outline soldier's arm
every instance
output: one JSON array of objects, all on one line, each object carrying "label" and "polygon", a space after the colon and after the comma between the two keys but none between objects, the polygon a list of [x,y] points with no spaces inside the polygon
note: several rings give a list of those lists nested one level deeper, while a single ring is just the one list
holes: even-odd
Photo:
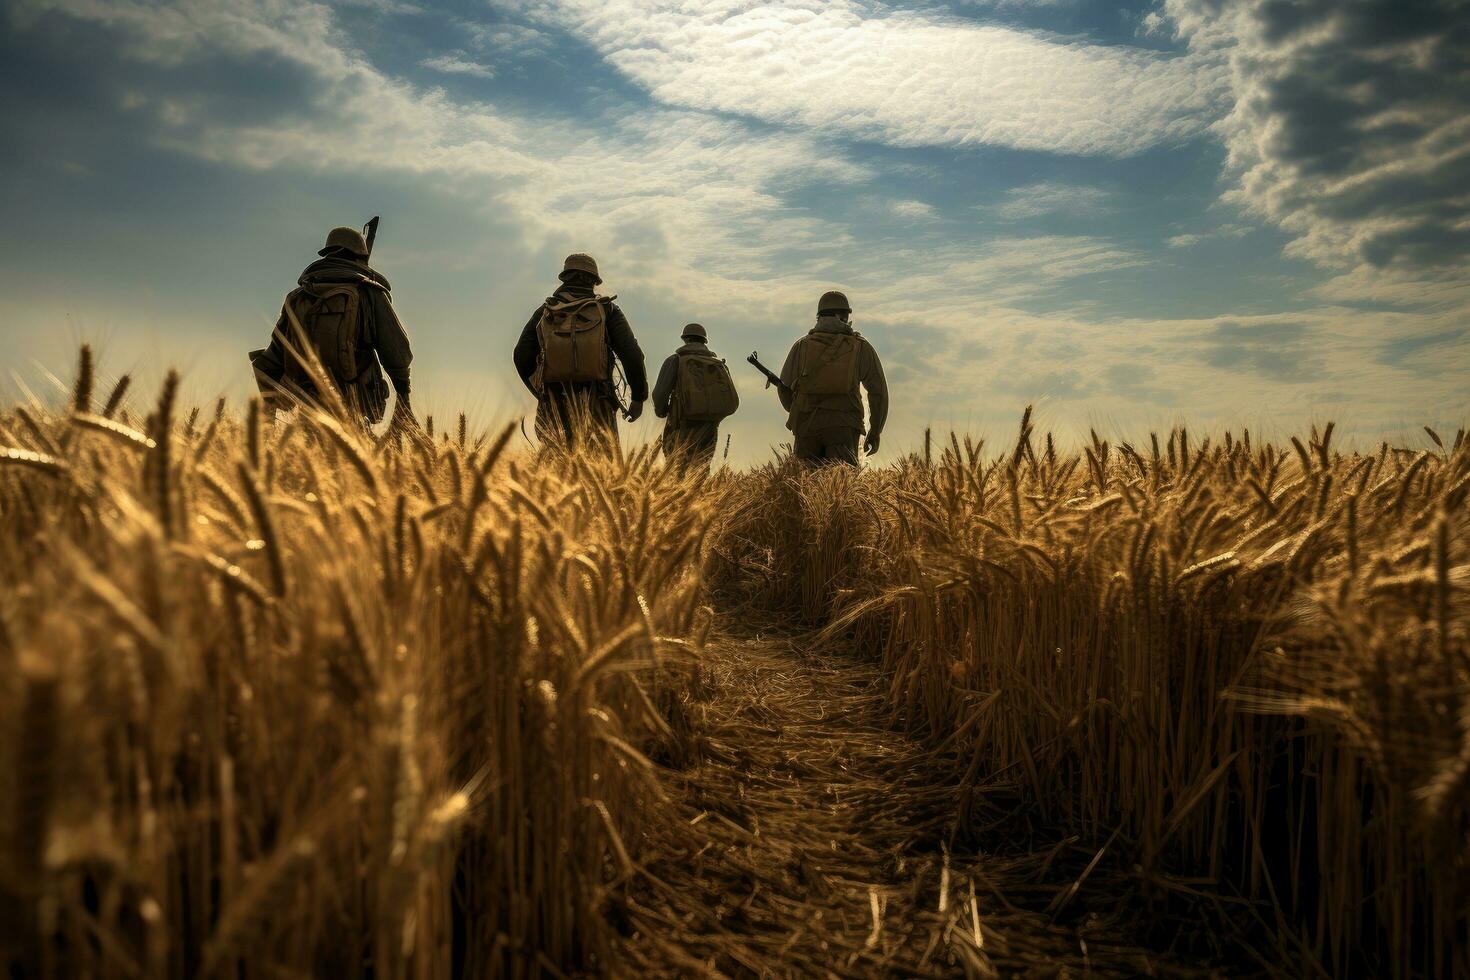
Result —
[{"label": "soldier's arm", "polygon": [[264,374],[270,381],[279,381],[285,376],[286,352],[284,343],[290,329],[287,317],[283,310],[277,321],[267,348],[252,357],[252,362],[255,366],[257,374]]},{"label": "soldier's arm", "polygon": [[799,350],[802,342],[798,341],[791,348],[780,372],[780,377],[783,387],[778,388],[778,394],[783,408],[789,412],[793,403],[793,397],[791,390],[796,380],[798,370]]},{"label": "soldier's arm", "polygon": [[633,403],[645,402],[649,394],[644,355],[625,316],[615,303],[608,303],[607,327],[610,346],[621,364],[630,389],[630,398]]},{"label": "soldier's arm", "polygon": [[668,356],[663,363],[653,390],[652,398],[655,415],[659,418],[667,418],[671,407],[671,398],[677,377],[678,365],[678,354]]},{"label": "soldier's arm", "polygon": [[407,400],[410,392],[410,367],[413,357],[409,337],[392,304],[389,294],[384,290],[370,286],[366,288],[371,296],[375,333],[375,348],[380,362],[400,400]]},{"label": "soldier's arm", "polygon": [[289,328],[287,318],[283,310],[274,328],[270,342],[265,349],[251,352],[250,360],[258,390],[269,405],[285,400],[278,387],[285,376],[286,352],[283,342]]},{"label": "soldier's arm", "polygon": [[886,380],[880,359],[871,344],[864,342],[862,356],[860,363],[860,380],[867,394],[869,413],[868,427],[870,434],[875,435],[881,433],[886,423],[889,404],[889,395]]},{"label": "soldier's arm", "polygon": [[531,316],[523,328],[514,350],[513,359],[518,374],[523,383],[532,394],[537,394],[532,384],[532,378],[536,369],[540,351],[540,344],[536,329],[542,313],[539,307]]}]

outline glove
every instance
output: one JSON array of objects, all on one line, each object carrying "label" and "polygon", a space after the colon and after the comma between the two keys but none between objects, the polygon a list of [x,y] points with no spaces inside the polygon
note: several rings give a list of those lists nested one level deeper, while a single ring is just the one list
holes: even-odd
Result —
[{"label": "glove", "polygon": [[880,440],[880,434],[876,432],[871,432],[866,437],[864,443],[864,451],[867,456],[872,456],[879,450]]},{"label": "glove", "polygon": [[643,411],[643,401],[636,401],[631,404],[625,414],[626,421],[633,422],[640,418]]}]

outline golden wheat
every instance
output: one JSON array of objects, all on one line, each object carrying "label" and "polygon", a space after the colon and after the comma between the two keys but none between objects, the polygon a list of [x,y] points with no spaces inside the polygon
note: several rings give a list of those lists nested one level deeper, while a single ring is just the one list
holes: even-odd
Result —
[{"label": "golden wheat", "polygon": [[1330,426],[1285,451],[1231,436],[1194,445],[1183,428],[1152,442],[1151,457],[1094,437],[1080,461],[1032,451],[1029,411],[1015,448],[992,459],[955,439],[936,462],[930,448],[883,471],[801,474],[771,466],[755,474],[721,539],[716,584],[742,598],[776,596],[883,661],[896,718],[970,761],[967,779],[1009,782],[1031,800],[1046,828],[1110,844],[1162,911],[1170,898],[1206,892],[1247,902],[1239,945],[1257,944],[1261,967],[1295,973],[1381,972],[1407,976],[1470,974],[1466,939],[1470,737],[1470,566],[1466,562],[1470,450],[1462,431],[1449,447],[1431,431],[1436,451],[1336,452]]},{"label": "golden wheat", "polygon": [[709,513],[695,487],[641,457],[572,461],[511,453],[509,428],[492,439],[369,441],[344,420],[302,408],[272,428],[253,407],[242,426],[220,409],[204,431],[175,423],[177,380],[170,376],[143,432],[90,412],[90,358],[87,354],[67,411],[12,410],[0,422],[13,444],[0,452],[0,663],[34,665],[0,681],[0,716],[13,720],[0,744],[1,893],[8,908],[0,955],[30,976],[420,976],[608,968],[615,940],[603,907],[657,823],[657,789],[645,754],[681,737],[658,706],[697,652],[698,552]]},{"label": "golden wheat", "polygon": [[[815,627],[810,643],[843,642],[880,665],[889,712],[962,782],[945,846],[976,832],[972,788],[1023,800],[1001,837],[1021,847],[1046,844],[1040,876],[1062,849],[1090,845],[1076,877],[1037,913],[1062,918],[1100,878],[1171,914],[1211,908],[1230,955],[1282,973],[1469,974],[1470,622],[1470,445],[1427,431],[1433,450],[1337,451],[1331,426],[1279,447],[1232,435],[1195,442],[1183,427],[1140,448],[1097,438],[1067,455],[1024,414],[1015,444],[996,451],[954,434],[882,470],[804,469],[787,459],[746,473],[691,474],[656,462],[651,451],[570,456],[518,450],[513,427],[477,435],[460,415],[454,430],[362,432],[336,397],[271,423],[256,402],[238,419],[220,402],[201,431],[171,375],[141,429],[128,420],[126,377],[95,414],[96,368],[84,350],[70,398],[54,413],[29,404],[0,413],[0,896],[0,958],[23,976],[435,977],[618,972],[621,922],[666,923],[672,937],[693,933],[707,911],[649,873],[659,855],[698,853],[739,827],[680,820],[669,769],[700,762],[699,659],[718,606],[727,620]],[[984,974],[1006,937],[981,926],[973,882],[951,961]],[[886,942],[884,898],[870,889],[869,952]],[[657,936],[652,945],[682,970],[701,964]],[[730,939],[730,961],[758,971],[750,947]],[[952,896],[947,849],[940,904]]]}]

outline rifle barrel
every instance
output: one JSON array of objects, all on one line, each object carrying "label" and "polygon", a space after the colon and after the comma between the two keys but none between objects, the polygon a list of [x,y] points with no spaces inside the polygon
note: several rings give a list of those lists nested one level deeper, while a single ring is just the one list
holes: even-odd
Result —
[{"label": "rifle barrel", "polygon": [[773,372],[760,362],[757,352],[753,352],[747,357],[747,361],[755,367],[766,377],[768,386],[774,385],[781,391],[789,392],[789,387]]},{"label": "rifle barrel", "polygon": [[375,215],[364,225],[363,232],[368,253],[370,257],[375,241],[378,225],[380,220],[380,216]]}]

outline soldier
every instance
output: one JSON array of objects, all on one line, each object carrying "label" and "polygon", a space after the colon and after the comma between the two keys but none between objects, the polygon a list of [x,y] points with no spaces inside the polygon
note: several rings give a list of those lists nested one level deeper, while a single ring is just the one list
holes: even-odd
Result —
[{"label": "soldier", "polygon": [[681,338],[684,342],[663,364],[653,391],[653,407],[657,417],[666,419],[662,446],[666,458],[681,465],[708,468],[717,448],[719,423],[738,409],[739,399],[727,366],[707,347],[707,330],[697,322],[683,327]]},{"label": "soldier", "polygon": [[819,299],[817,324],[791,348],[780,374],[780,400],[789,413],[787,427],[794,433],[794,455],[811,463],[838,461],[857,466],[859,438],[865,433],[859,384],[866,390],[870,415],[864,449],[869,457],[877,452],[888,409],[888,392],[881,363],[870,343],[851,328],[848,298],[842,292],[829,291]]},{"label": "soldier", "polygon": [[639,419],[648,393],[644,356],[626,318],[611,297],[597,296],[594,288],[602,282],[593,257],[579,253],[567,256],[560,278],[562,285],[531,315],[520,335],[513,357],[519,376],[538,401],[536,429],[543,441],[557,441],[570,448],[577,440],[578,430],[586,426],[590,438],[616,446],[619,402],[613,379],[614,356],[621,365],[630,389],[631,404],[624,416],[629,423]]},{"label": "soldier", "polygon": [[[318,259],[301,272],[297,288],[288,294],[268,347],[249,355],[268,413],[291,407],[294,397],[310,402],[319,400],[316,380],[301,358],[303,342],[310,345],[349,409],[370,426],[384,418],[389,388],[382,375],[385,370],[396,394],[394,424],[413,421],[409,400],[412,353],[409,338],[392,305],[389,281],[368,265],[370,246],[361,231],[346,226],[332,229]],[[297,335],[292,315],[306,336]]]}]

